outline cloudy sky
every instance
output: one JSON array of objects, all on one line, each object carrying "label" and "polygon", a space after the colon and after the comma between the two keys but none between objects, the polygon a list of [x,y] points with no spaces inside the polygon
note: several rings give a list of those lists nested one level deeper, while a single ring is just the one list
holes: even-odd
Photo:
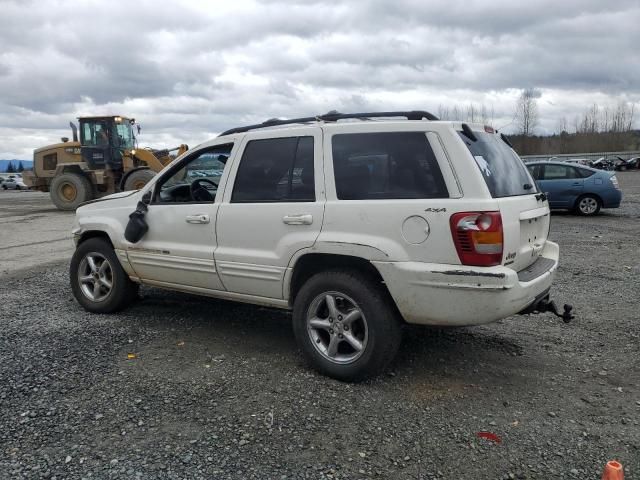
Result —
[{"label": "cloudy sky", "polygon": [[31,159],[33,149],[69,135],[68,122],[83,114],[120,114],[135,117],[142,125],[141,146],[169,147],[185,142],[193,146],[230,127],[277,117],[303,116],[332,110],[349,111],[424,109],[437,113],[441,106],[465,108],[471,103],[494,111],[493,125],[510,131],[516,98],[523,87],[539,90],[540,133],[553,131],[563,115],[571,122],[593,103],[614,105],[621,101],[636,103],[636,119],[640,114],[640,4],[637,0],[490,1],[458,0],[285,1],[125,0],[0,0],[0,158]]}]

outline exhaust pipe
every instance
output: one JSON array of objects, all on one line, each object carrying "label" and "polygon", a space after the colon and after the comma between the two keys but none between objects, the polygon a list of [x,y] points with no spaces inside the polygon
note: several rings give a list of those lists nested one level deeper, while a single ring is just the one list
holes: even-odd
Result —
[{"label": "exhaust pipe", "polygon": [[72,130],[73,141],[76,142],[78,142],[78,130],[76,126],[73,122],[69,122],[69,124]]}]

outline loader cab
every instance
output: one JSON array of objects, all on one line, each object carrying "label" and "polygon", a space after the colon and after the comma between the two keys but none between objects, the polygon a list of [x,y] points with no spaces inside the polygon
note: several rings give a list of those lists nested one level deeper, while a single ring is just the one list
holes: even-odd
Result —
[{"label": "loader cab", "polygon": [[135,148],[135,137],[133,131],[134,120],[118,116],[110,116],[106,117],[79,117],[80,131],[81,153],[82,159],[92,169],[100,169],[121,170],[124,150],[130,150]]}]

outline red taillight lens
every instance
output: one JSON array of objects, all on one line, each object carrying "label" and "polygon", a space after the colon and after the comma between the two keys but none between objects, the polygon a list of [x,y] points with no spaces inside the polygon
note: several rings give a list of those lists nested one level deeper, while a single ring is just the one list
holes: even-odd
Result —
[{"label": "red taillight lens", "polygon": [[460,260],[464,265],[477,266],[493,266],[501,264],[503,249],[503,232],[501,216],[500,212],[493,211],[491,212],[465,212],[457,213],[451,216],[450,223],[453,238]]}]

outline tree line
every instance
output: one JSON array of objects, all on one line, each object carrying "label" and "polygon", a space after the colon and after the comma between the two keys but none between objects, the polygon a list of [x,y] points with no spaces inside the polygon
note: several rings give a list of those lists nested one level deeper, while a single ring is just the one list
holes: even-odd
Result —
[{"label": "tree line", "polygon": [[640,150],[640,131],[633,129],[635,113],[635,104],[622,101],[614,105],[602,105],[594,104],[571,120],[566,117],[559,118],[554,134],[548,135],[536,135],[536,130],[539,126],[540,121],[537,102],[541,95],[538,90],[530,88],[523,90],[516,101],[512,120],[508,125],[498,126],[494,125],[495,113],[493,106],[488,107],[483,104],[470,103],[465,106],[455,105],[451,107],[440,105],[438,109],[439,119],[482,123],[498,128],[516,125],[516,133],[508,136],[518,154],[522,155],[575,153],[585,153],[609,151]]},{"label": "tree line", "polygon": [[15,167],[12,161],[10,161],[7,166],[6,173],[10,173],[23,172],[25,169],[21,160],[18,163]]},{"label": "tree line", "polygon": [[635,111],[635,104],[621,101],[614,105],[601,106],[595,103],[584,111],[581,115],[576,115],[571,124],[566,117],[559,118],[556,130],[553,135],[535,136],[535,130],[539,122],[537,99],[540,95],[535,89],[524,89],[518,99],[516,105],[514,118],[518,129],[518,134],[510,136],[510,140],[520,155],[580,153],[591,153],[609,151],[640,150],[640,132],[633,130],[633,126]]}]

